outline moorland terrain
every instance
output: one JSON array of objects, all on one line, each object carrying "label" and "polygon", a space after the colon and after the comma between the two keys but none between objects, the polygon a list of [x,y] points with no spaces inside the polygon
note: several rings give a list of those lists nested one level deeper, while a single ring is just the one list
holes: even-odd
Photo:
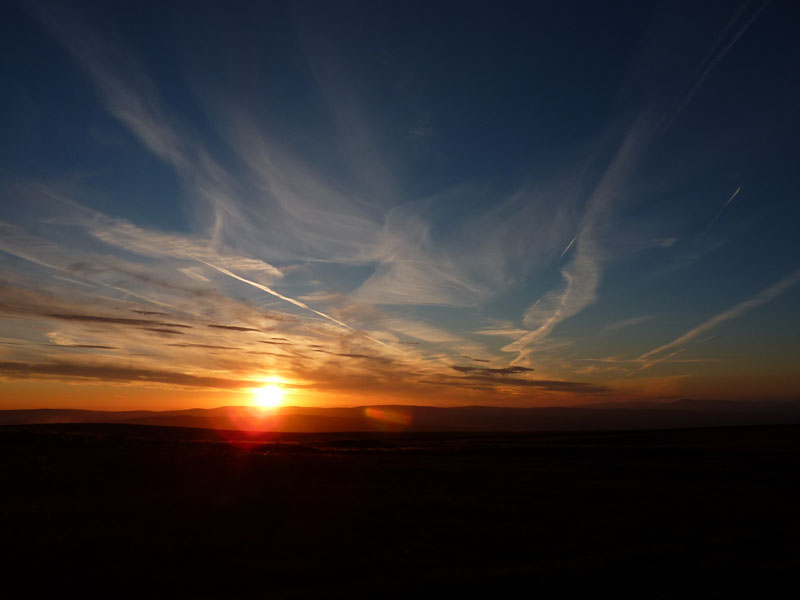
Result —
[{"label": "moorland terrain", "polygon": [[116,596],[321,598],[442,596],[446,597],[612,597],[665,598],[796,597],[800,584],[800,425],[732,427],[613,432],[488,433],[446,432],[268,433],[121,424],[21,424],[0,426],[1,461],[4,487],[0,527],[7,556],[4,562],[6,585],[22,584],[32,597],[47,593]]}]

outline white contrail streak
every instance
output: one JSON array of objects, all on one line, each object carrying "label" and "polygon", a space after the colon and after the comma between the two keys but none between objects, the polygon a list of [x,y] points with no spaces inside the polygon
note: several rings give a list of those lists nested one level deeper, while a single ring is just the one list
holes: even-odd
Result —
[{"label": "white contrail streak", "polygon": [[[771,0],[766,0],[755,12],[739,29],[730,41],[721,48],[709,61],[708,58],[704,59],[703,63],[709,62],[690,89],[677,109],[667,123],[661,129],[662,133],[668,129],[693,99],[696,93],[705,81],[711,72],[722,60],[741,37],[769,4]],[[734,22],[742,11],[741,7],[736,13],[733,19]],[[730,22],[726,27],[722,37],[732,27]],[[715,49],[719,46],[721,39],[714,46]]]},{"label": "white contrail streak", "polygon": [[733,194],[725,203],[718,212],[701,235],[705,235],[716,222],[728,206],[741,191],[741,186],[739,186]]},{"label": "white contrail streak", "polygon": [[645,363],[639,368],[626,374],[626,377],[632,375],[641,371],[649,368],[657,364],[665,361],[686,350],[685,346],[684,348],[679,349],[664,356]]},{"label": "white contrail streak", "polygon": [[[256,288],[298,307],[309,311],[346,329],[351,331],[358,332],[355,328],[324,313],[315,309],[300,301],[284,295],[264,285],[245,278],[238,275],[225,268],[214,265],[196,257],[191,257],[199,262],[226,275]],[[389,347],[389,345],[362,332],[359,332],[364,338],[382,346]]]},{"label": "white contrail streak", "polygon": [[354,330],[354,328],[338,320],[333,317],[315,309],[302,302],[282,294],[264,285],[237,275],[229,270],[207,262],[196,257],[191,257],[199,262],[226,275],[263,291],[296,306],[312,312],[340,326],[350,330]]},{"label": "white contrail streak", "polygon": [[577,233],[572,239],[566,247],[562,252],[558,260],[560,261],[574,244],[578,238],[580,234],[581,233]]}]

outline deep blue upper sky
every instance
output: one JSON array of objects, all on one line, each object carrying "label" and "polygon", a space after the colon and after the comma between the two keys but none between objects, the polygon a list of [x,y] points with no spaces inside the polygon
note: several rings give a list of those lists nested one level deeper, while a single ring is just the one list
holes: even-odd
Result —
[{"label": "deep blue upper sky", "polygon": [[[0,14],[0,206],[1,352],[25,365],[7,376],[84,381],[102,378],[87,367],[152,370],[168,361],[174,373],[242,380],[272,376],[341,401],[355,390],[383,399],[395,393],[436,403],[470,399],[518,404],[632,397],[792,395],[799,382],[793,368],[800,356],[800,245],[797,241],[800,119],[800,46],[795,32],[798,10],[791,1],[751,2],[445,2],[5,3]],[[295,347],[292,355],[255,354],[264,340],[243,339],[233,327],[263,330]],[[62,316],[120,317],[155,312],[184,331]],[[71,365],[69,374],[48,376],[54,363]]]}]

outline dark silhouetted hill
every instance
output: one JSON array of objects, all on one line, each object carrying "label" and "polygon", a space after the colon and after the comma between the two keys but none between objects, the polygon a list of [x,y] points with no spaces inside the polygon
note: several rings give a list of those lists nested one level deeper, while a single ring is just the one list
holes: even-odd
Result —
[{"label": "dark silhouetted hill", "polygon": [[170,411],[102,411],[59,409],[0,410],[0,425],[59,423],[122,423],[182,427],[287,432],[381,431],[440,432],[456,431],[496,432],[618,430],[781,424],[800,424],[800,402],[732,402],[691,400],[687,399],[671,403],[642,406],[622,404],[587,407],[556,407],[522,408],[474,406],[444,408],[440,407],[388,405],[340,408],[285,407],[273,411],[240,406]]}]

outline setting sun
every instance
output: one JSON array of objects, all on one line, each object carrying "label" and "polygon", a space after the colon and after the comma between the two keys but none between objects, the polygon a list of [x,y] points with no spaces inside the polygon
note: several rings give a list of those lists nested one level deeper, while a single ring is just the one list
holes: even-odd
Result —
[{"label": "setting sun", "polygon": [[253,389],[254,405],[261,408],[275,408],[282,405],[285,393],[284,389],[278,385],[271,384],[260,388]]}]

